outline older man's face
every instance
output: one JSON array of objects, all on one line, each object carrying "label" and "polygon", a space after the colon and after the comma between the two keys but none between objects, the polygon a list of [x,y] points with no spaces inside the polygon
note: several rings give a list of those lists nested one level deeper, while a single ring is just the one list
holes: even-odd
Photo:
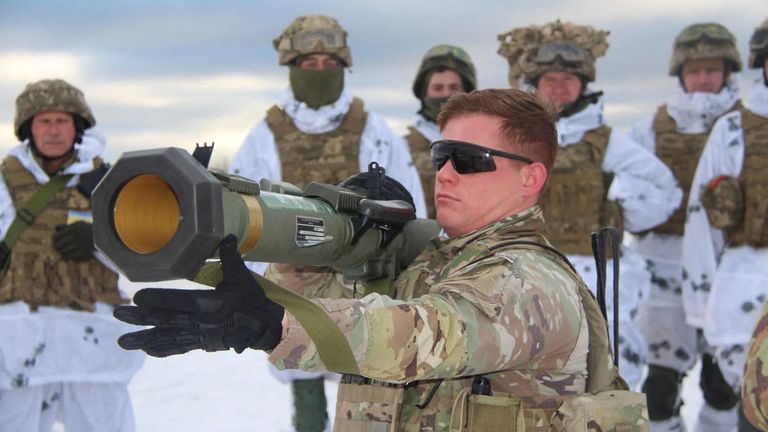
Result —
[{"label": "older man's face", "polygon": [[76,131],[73,118],[70,113],[57,111],[38,113],[33,118],[31,127],[31,131],[37,150],[46,157],[55,158],[63,156],[73,148]]},{"label": "older man's face", "polygon": [[[528,165],[524,162],[517,161],[494,155],[496,171],[465,174],[458,174],[450,161],[444,164],[437,173],[434,197],[437,213],[437,221],[450,237],[458,237],[519,212],[530,206],[521,195],[520,190],[527,173]],[[502,119],[498,117],[472,114],[451,119],[442,130],[443,138],[447,140],[457,140],[507,152],[517,152],[516,148],[503,137],[500,130]]]}]

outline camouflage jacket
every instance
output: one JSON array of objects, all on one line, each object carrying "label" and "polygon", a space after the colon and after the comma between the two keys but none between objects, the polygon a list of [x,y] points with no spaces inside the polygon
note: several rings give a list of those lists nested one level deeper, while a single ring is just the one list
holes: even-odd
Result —
[{"label": "camouflage jacket", "polygon": [[745,416],[753,425],[761,430],[768,430],[768,388],[768,302],[763,309],[752,337],[747,357],[742,389],[742,403]]},{"label": "camouflage jacket", "polygon": [[[582,281],[564,269],[553,254],[541,248],[504,244],[510,241],[547,242],[537,233],[544,227],[541,209],[534,207],[456,239],[435,239],[394,282],[395,298],[371,294],[359,299],[318,299],[314,300],[334,320],[349,342],[361,374],[384,386],[400,385],[405,388],[398,422],[398,430],[447,430],[453,404],[459,392],[471,385],[471,376],[483,374],[489,378],[494,392],[507,392],[521,398],[533,417],[539,409],[558,407],[562,397],[585,391],[587,364],[588,338],[587,323],[577,290]],[[269,358],[279,368],[324,369],[314,344],[300,324],[288,313],[287,334]],[[377,415],[364,409],[371,404],[363,404],[337,411],[337,415],[368,417]],[[527,424],[544,423],[551,413],[542,411],[539,418],[526,420]],[[437,383],[437,391],[424,409],[415,406],[428,400],[427,394]]]}]

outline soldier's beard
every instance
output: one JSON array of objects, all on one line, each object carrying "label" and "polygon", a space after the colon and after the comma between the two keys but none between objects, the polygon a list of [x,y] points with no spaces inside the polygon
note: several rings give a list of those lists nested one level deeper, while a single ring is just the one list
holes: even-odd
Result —
[{"label": "soldier's beard", "polygon": [[330,105],[338,100],[344,88],[344,67],[340,65],[322,70],[306,70],[294,65],[289,65],[289,80],[294,97],[299,101],[304,102],[309,108],[316,109],[325,105]]}]

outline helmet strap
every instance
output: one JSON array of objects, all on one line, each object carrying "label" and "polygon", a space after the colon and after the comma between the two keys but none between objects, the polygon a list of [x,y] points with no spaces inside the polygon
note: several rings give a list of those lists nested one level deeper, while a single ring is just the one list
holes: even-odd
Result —
[{"label": "helmet strap", "polygon": [[568,117],[579,112],[587,107],[588,105],[596,103],[603,94],[602,90],[597,92],[589,93],[588,94],[582,93],[577,100],[571,103],[564,106],[559,115],[561,118]]}]

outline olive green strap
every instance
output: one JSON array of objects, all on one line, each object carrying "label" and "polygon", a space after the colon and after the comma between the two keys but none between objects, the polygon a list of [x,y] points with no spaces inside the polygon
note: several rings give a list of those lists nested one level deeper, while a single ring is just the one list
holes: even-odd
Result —
[{"label": "olive green strap", "polygon": [[9,251],[14,245],[23,232],[31,225],[39,214],[43,211],[50,200],[59,192],[64,188],[73,175],[57,175],[51,178],[48,183],[41,186],[30,199],[23,208],[17,210],[16,215],[8,229],[0,245],[0,249]]},{"label": "olive green strap", "polygon": [[393,284],[393,280],[389,278],[386,277],[374,280],[365,282],[366,289],[365,290],[365,294],[376,293],[385,296],[390,296],[390,290]]},{"label": "olive green strap", "polygon": [[[252,273],[256,280],[270,300],[281,305],[287,310],[299,321],[314,343],[323,363],[329,371],[359,375],[359,369],[347,339],[329,315],[322,310],[318,305],[306,298],[282,287],[257,274]],[[220,263],[208,263],[203,266],[192,281],[214,287],[218,285],[222,279]]]}]

